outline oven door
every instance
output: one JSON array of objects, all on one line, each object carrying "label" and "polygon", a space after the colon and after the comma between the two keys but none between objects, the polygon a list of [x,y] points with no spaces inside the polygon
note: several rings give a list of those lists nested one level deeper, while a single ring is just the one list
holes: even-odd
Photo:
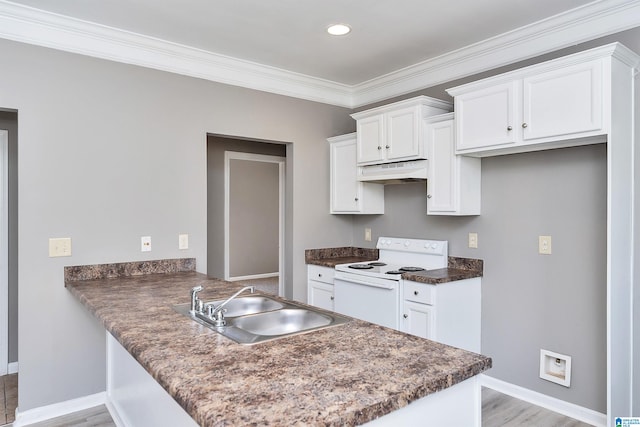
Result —
[{"label": "oven door", "polygon": [[370,322],[395,329],[399,329],[399,281],[372,277],[365,277],[361,275],[336,271],[334,282],[334,310],[339,313]]}]

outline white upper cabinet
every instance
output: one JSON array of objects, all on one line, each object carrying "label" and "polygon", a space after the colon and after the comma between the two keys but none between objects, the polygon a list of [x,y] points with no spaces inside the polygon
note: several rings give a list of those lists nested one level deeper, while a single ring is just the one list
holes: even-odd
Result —
[{"label": "white upper cabinet", "polygon": [[450,89],[448,91],[454,98],[457,126],[457,138],[456,153],[479,156],[485,156],[604,142],[608,127],[608,118],[606,100],[610,95],[607,83],[610,79],[610,59],[611,51],[594,49]]},{"label": "white upper cabinet", "polygon": [[427,186],[427,215],[479,215],[481,203],[481,159],[458,155],[455,154],[455,127],[454,114],[450,113],[425,119],[429,162]]},{"label": "white upper cabinet", "polygon": [[456,146],[457,151],[461,152],[490,147],[496,147],[515,143],[517,130],[513,132],[513,125],[516,121],[518,112],[516,108],[519,90],[519,86],[514,81],[469,92],[455,97],[455,109],[458,119],[457,133],[458,139]]},{"label": "white upper cabinet", "polygon": [[330,144],[330,213],[335,214],[384,214],[384,188],[383,184],[364,183],[357,180],[358,167],[356,163],[356,134],[352,133],[327,139]]},{"label": "white upper cabinet", "polygon": [[365,165],[386,163],[427,158],[427,151],[425,145],[424,127],[423,118],[444,113],[451,111],[452,105],[447,102],[423,96],[417,97],[353,114],[351,115],[357,122],[357,165]]}]

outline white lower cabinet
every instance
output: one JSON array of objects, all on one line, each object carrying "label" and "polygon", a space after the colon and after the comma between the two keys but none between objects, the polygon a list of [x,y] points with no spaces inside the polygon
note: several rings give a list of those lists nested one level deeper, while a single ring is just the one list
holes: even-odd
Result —
[{"label": "white lower cabinet", "polygon": [[307,265],[308,275],[308,295],[307,300],[308,304],[327,310],[334,311],[334,275],[335,271],[333,268],[314,265]]},{"label": "white lower cabinet", "polygon": [[481,278],[469,279],[434,285],[408,281],[403,281],[402,294],[401,331],[474,352],[479,353],[481,348]]}]

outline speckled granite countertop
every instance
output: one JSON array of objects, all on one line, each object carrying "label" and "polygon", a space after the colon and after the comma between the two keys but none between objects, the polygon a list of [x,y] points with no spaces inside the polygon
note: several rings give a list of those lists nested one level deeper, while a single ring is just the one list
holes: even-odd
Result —
[{"label": "speckled granite countertop", "polygon": [[305,250],[305,263],[333,268],[338,264],[365,262],[366,261],[373,261],[378,259],[378,249],[372,249],[349,247],[338,247],[336,248],[329,248]]},{"label": "speckled granite countertop", "polygon": [[[463,258],[450,256],[448,259],[448,267],[446,268],[419,272],[403,273],[402,278],[406,280],[414,281],[429,284],[440,284],[455,281],[480,277],[483,275],[483,261],[478,259]],[[333,268],[338,264],[363,262],[377,260],[378,258],[378,250],[350,247],[339,247],[337,248],[329,248],[305,250],[305,263]]]},{"label": "speckled granite countertop", "polygon": [[[202,426],[275,425],[299,425],[348,426],[361,424],[400,408],[415,400],[448,387],[480,373],[491,367],[490,358],[357,320],[335,327],[250,346],[240,345],[174,311],[171,305],[189,302],[189,289],[202,284],[201,299],[212,300],[228,296],[240,286],[188,270],[196,263],[169,273],[158,274],[159,269],[137,263],[134,269],[94,266],[89,268],[90,274],[74,271],[65,272],[66,286],[121,344],[185,410]],[[116,275],[119,270],[125,271],[124,277]],[[156,272],[145,275],[145,270]]]}]

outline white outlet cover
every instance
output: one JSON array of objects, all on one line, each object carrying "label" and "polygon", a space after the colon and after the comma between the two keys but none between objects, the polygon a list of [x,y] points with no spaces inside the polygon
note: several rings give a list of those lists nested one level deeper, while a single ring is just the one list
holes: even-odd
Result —
[{"label": "white outlet cover", "polygon": [[144,236],[142,237],[141,238],[141,251],[144,252],[149,252],[152,250],[151,245],[151,237],[149,236]]},{"label": "white outlet cover", "polygon": [[49,238],[49,257],[68,257],[72,255],[71,250],[71,238]]}]

